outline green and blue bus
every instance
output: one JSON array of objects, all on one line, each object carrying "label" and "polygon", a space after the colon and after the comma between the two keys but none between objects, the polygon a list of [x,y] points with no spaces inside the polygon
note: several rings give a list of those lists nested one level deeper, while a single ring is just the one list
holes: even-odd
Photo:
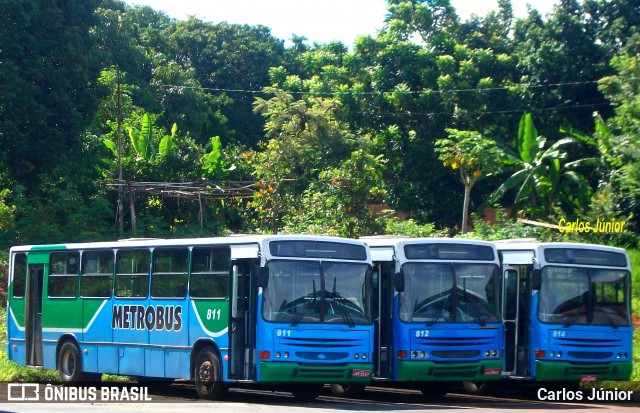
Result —
[{"label": "green and blue bus", "polygon": [[[374,264],[374,322],[375,326],[374,381],[417,388],[429,397],[445,394],[453,382],[470,381],[499,380],[502,368],[502,325],[499,316],[499,261],[495,246],[490,242],[456,239],[418,239],[383,237],[366,237]],[[331,389],[337,394],[357,393],[363,387],[358,384],[334,384]]]},{"label": "green and blue bus", "polygon": [[133,376],[143,380],[192,379],[200,397],[210,399],[220,398],[230,386],[236,384],[274,385],[285,387],[301,400],[314,400],[325,383],[367,384],[371,379],[373,370],[372,265],[369,251],[364,242],[333,237],[297,236],[232,236],[217,238],[183,239],[145,239],[102,242],[12,247],[10,253],[7,323],[7,352],[9,359],[19,364],[58,370],[62,381],[68,383],[98,380],[103,373]]},{"label": "green and blue bus", "polygon": [[629,380],[632,369],[631,273],[629,257],[623,248],[576,243],[543,243],[532,240],[510,240],[496,242],[502,264],[502,316],[505,330],[503,380],[529,381],[574,387],[582,381]]}]

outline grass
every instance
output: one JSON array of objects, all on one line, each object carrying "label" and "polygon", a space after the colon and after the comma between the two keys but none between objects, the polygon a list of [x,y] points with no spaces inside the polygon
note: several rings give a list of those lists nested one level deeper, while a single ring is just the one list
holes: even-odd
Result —
[{"label": "grass", "polygon": [[[0,382],[59,382],[59,376],[57,371],[48,369],[32,368],[21,366],[8,359],[6,351],[6,309],[0,306]],[[121,376],[109,374],[103,374],[102,379],[103,382],[127,382],[132,380],[129,376]]]}]

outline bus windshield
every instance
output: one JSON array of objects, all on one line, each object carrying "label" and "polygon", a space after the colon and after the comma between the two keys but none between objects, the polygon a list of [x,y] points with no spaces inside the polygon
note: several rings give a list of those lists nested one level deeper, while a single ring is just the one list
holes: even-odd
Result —
[{"label": "bus windshield", "polygon": [[558,267],[548,266],[543,269],[538,312],[538,317],[541,322],[566,325],[596,325],[629,326],[629,272],[622,270],[600,269],[573,267]]},{"label": "bus windshield", "polygon": [[370,308],[370,266],[365,264],[318,261],[273,260],[268,263],[269,273],[269,283],[263,291],[263,316],[266,321],[290,323],[293,327],[300,323],[343,323],[351,326],[371,323]]},{"label": "bus windshield", "polygon": [[402,266],[405,279],[405,289],[399,296],[399,315],[401,320],[407,322],[422,322],[428,325],[440,322],[477,323],[484,325],[488,323],[495,323],[499,321],[497,310],[497,298],[498,266],[491,264],[451,263],[407,263]]}]

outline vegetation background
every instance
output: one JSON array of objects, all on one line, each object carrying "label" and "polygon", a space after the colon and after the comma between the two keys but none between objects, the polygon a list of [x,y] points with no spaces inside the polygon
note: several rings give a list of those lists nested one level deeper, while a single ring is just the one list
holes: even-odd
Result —
[{"label": "vegetation background", "polygon": [[[640,311],[638,280],[640,209],[640,3],[636,0],[561,0],[547,17],[532,9],[525,18],[514,18],[510,0],[498,0],[499,10],[461,20],[448,0],[389,0],[385,27],[374,36],[359,36],[350,46],[337,42],[317,45],[298,35],[288,47],[266,27],[174,19],[148,7],[129,6],[118,0],[56,1],[0,0],[0,257],[5,261],[11,245],[109,240],[130,237],[179,237],[253,233],[295,232],[348,236],[398,234],[417,236],[468,236],[487,239],[530,237],[610,244],[630,249],[634,264],[633,306],[636,317]],[[515,222],[518,217],[541,222],[614,220],[627,222],[623,234],[565,233]],[[483,222],[482,217],[489,206],[501,211],[497,223]],[[153,183],[154,191],[134,191],[140,182]],[[635,378],[640,377],[637,344]]]}]

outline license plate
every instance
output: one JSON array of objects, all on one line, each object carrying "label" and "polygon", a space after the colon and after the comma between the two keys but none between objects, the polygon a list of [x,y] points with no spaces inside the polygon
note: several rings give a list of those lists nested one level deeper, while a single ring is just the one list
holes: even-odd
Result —
[{"label": "license plate", "polygon": [[490,375],[496,375],[500,374],[500,369],[496,368],[494,369],[486,369],[483,371],[483,375],[487,376]]},{"label": "license plate", "polygon": [[580,381],[583,382],[593,382],[597,381],[597,376],[595,375],[582,375]]},{"label": "license plate", "polygon": [[369,377],[371,376],[371,372],[370,370],[358,369],[353,369],[352,372],[351,377]]}]

